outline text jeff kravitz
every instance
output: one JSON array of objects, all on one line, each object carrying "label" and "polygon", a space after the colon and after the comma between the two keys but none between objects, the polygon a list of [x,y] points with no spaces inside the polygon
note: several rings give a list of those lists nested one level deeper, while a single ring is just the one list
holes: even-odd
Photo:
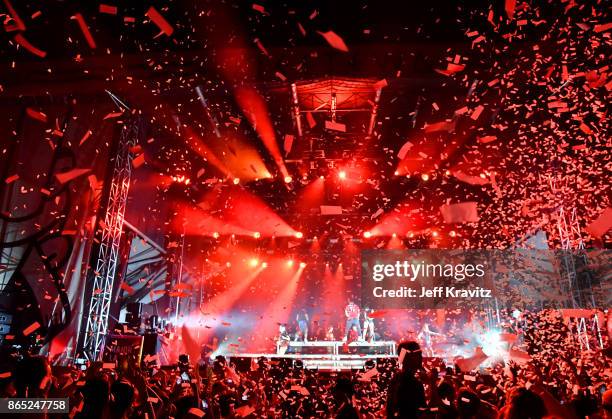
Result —
[{"label": "text jeff kravitz", "polygon": [[379,286],[372,289],[373,296],[377,298],[492,298],[492,290],[483,287],[465,288],[459,288],[452,286],[439,286],[431,288],[423,287],[420,290],[404,286],[394,289],[387,289]]}]

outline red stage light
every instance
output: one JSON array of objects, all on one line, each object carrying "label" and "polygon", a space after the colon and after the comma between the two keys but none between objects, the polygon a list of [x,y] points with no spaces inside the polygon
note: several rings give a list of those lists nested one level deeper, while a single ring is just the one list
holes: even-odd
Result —
[{"label": "red stage light", "polygon": [[363,237],[367,239],[371,237],[372,235],[373,234],[369,231],[365,231],[363,234]]},{"label": "red stage light", "polygon": [[433,237],[438,237],[439,233],[437,231],[433,231],[432,234]]},{"label": "red stage light", "polygon": [[253,235],[253,237],[256,239],[258,239],[262,236],[261,235],[259,232],[255,232]]},{"label": "red stage light", "polygon": [[423,181],[428,181],[429,179],[429,175],[427,174],[422,174],[421,177]]},{"label": "red stage light", "polygon": [[264,268],[267,268],[268,265],[267,262],[263,262],[261,266]]},{"label": "red stage light", "polygon": [[452,231],[451,230],[449,234],[451,237],[455,237],[456,236],[456,232],[453,230]]},{"label": "red stage light", "polygon": [[259,260],[257,258],[253,258],[249,260],[249,264],[251,267],[255,267],[258,266],[259,262]]},{"label": "red stage light", "polygon": [[219,234],[218,232],[214,232],[212,236],[214,237],[212,238],[218,239],[220,235]]},{"label": "red stage light", "polygon": [[290,267],[292,267],[294,265],[294,261],[292,260],[288,260],[287,262],[287,266]]},{"label": "red stage light", "polygon": [[284,180],[286,184],[287,183],[291,183],[293,179],[292,178],[291,176],[285,176]]},{"label": "red stage light", "polygon": [[233,181],[234,184],[236,185],[240,183],[240,179],[238,178],[234,178]]},{"label": "red stage light", "polygon": [[295,237],[299,239],[303,238],[303,233],[301,232],[296,232],[295,235]]},{"label": "red stage light", "polygon": [[306,267],[306,263],[305,262],[301,262],[300,264],[300,268],[304,268]]},{"label": "red stage light", "polygon": [[347,175],[345,171],[340,171],[338,174],[338,175],[341,180],[345,180],[347,177]]}]

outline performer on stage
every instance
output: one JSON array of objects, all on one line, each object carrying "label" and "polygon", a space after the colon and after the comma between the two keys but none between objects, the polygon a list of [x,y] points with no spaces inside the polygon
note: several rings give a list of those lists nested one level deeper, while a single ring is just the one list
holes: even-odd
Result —
[{"label": "performer on stage", "polygon": [[285,354],[289,346],[290,340],[291,339],[285,324],[281,324],[279,327],[279,336],[277,340],[277,353],[283,355],[281,354]]},{"label": "performer on stage", "polygon": [[296,320],[298,324],[298,331],[295,336],[296,342],[300,337],[304,342],[308,342],[308,331],[309,317],[306,309],[301,309],[296,316]]},{"label": "performer on stage", "polygon": [[416,337],[424,343],[423,353],[427,356],[433,357],[435,356],[433,347],[432,342],[432,336],[445,336],[439,333],[434,332],[430,329],[428,324],[429,323],[425,322],[422,329]]},{"label": "performer on stage", "polygon": [[359,319],[360,312],[360,308],[351,300],[349,300],[348,304],[345,308],[345,315],[347,319],[345,326],[345,333],[343,341],[347,340],[349,333],[354,325],[358,336],[361,336],[361,329]]},{"label": "performer on stage", "polygon": [[368,342],[372,342],[375,340],[374,323],[374,318],[369,317],[369,313],[373,313],[373,310],[366,308],[363,312],[363,329],[362,340],[366,341],[366,336]]}]

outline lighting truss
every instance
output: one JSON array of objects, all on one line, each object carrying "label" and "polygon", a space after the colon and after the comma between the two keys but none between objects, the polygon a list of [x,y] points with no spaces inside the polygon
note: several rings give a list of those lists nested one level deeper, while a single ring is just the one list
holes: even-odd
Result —
[{"label": "lighting truss", "polygon": [[131,178],[132,162],[131,150],[135,145],[140,132],[140,125],[137,119],[130,119],[122,127],[117,150],[104,221],[101,225],[101,237],[97,260],[95,267],[90,307],[87,319],[84,340],[84,354],[91,360],[99,360],[103,352],[104,340],[107,333],[110,306],[113,299],[112,291],[119,258],[121,237],[123,230],[125,212]]},{"label": "lighting truss", "polygon": [[[586,274],[587,283],[580,283],[577,273],[576,256],[580,259],[582,266],[588,266],[587,258],[584,251],[585,247],[577,214],[576,209],[565,210],[563,201],[557,211],[557,229],[562,251],[562,268],[569,298],[569,307],[575,309],[581,307],[585,307],[589,304],[595,309],[594,298],[590,276]],[[582,316],[571,321],[569,325],[582,350],[590,350],[590,333],[592,333],[600,347],[603,348],[598,318],[596,314],[588,318]],[[559,185],[556,181],[551,180],[551,189],[556,193],[562,190],[563,185]]]}]

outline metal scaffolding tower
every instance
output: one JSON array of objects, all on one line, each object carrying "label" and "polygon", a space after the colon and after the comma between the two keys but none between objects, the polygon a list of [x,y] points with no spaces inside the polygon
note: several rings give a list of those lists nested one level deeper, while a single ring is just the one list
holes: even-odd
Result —
[{"label": "metal scaffolding tower", "polygon": [[[577,215],[576,209],[566,210],[562,201],[557,211],[557,227],[562,253],[562,270],[565,277],[566,289],[569,297],[568,306],[573,309],[584,308],[590,305],[594,309],[595,305],[592,287],[589,274],[585,275],[586,281],[578,278],[576,262],[578,261],[582,268],[588,265],[587,257],[584,251],[585,247]],[[588,317],[582,316],[571,319],[569,325],[582,350],[590,350],[590,332],[599,345],[603,349],[599,321],[596,313]],[[551,188],[554,193],[562,193],[563,186],[551,179]]]},{"label": "metal scaffolding tower", "polygon": [[117,150],[104,221],[101,225],[101,237],[97,260],[95,267],[93,288],[89,312],[87,319],[84,340],[84,355],[91,360],[99,360],[103,351],[105,337],[107,333],[110,306],[113,299],[112,292],[119,256],[121,235],[123,231],[124,218],[131,178],[132,162],[131,150],[136,143],[140,132],[140,125],[136,119],[128,119],[122,127]]}]

